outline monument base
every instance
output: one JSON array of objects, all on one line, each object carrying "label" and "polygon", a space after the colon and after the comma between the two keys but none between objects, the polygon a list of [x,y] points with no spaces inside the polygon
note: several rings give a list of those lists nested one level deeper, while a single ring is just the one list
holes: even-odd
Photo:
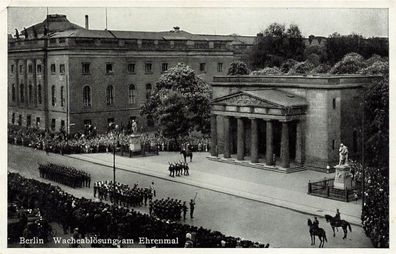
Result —
[{"label": "monument base", "polygon": [[334,167],[336,170],[334,182],[333,187],[336,189],[341,189],[343,190],[348,189],[352,189],[352,176],[350,172],[350,168],[348,164],[343,164],[345,165],[338,165]]}]

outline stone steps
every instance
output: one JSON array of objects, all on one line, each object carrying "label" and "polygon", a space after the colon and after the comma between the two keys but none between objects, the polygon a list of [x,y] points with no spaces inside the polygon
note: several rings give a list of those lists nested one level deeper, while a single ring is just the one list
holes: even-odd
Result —
[{"label": "stone steps", "polygon": [[240,161],[236,159],[232,158],[221,158],[219,157],[207,156],[208,159],[214,161],[225,163],[242,166],[250,167],[264,170],[277,172],[280,173],[290,173],[297,172],[305,170],[304,168],[300,167],[283,168],[278,166],[270,166],[266,165],[263,163],[251,163],[250,161],[246,160]]}]

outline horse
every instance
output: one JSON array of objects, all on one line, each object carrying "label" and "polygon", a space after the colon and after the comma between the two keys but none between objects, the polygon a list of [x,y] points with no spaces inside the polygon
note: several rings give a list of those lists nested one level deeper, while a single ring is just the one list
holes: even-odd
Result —
[{"label": "horse", "polygon": [[316,226],[314,223],[312,223],[311,219],[308,219],[309,232],[311,237],[311,245],[315,245],[315,236],[319,236],[318,237],[320,241],[319,248],[323,248],[324,246],[324,242],[327,241],[326,233],[324,229]]},{"label": "horse", "polygon": [[183,154],[185,164],[186,162],[187,164],[186,158],[188,157],[190,158],[190,162],[192,162],[193,154],[191,150],[190,149],[184,150],[185,149],[181,150],[180,154]]},{"label": "horse", "polygon": [[344,231],[344,235],[343,239],[345,239],[347,236],[347,228],[349,228],[349,231],[352,232],[351,226],[350,223],[344,220],[339,220],[332,216],[326,214],[325,216],[326,222],[330,223],[331,226],[333,231],[333,237],[335,237],[335,232],[334,228],[342,227],[343,231]]}]

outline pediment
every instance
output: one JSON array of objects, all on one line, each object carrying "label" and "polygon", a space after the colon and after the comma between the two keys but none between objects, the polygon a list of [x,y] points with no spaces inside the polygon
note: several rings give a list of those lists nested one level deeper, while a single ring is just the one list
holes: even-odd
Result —
[{"label": "pediment", "polygon": [[253,97],[253,96],[241,93],[239,93],[234,95],[218,98],[212,103],[217,105],[221,104],[222,105],[239,106],[252,106],[256,107],[275,108],[281,108],[281,106]]}]

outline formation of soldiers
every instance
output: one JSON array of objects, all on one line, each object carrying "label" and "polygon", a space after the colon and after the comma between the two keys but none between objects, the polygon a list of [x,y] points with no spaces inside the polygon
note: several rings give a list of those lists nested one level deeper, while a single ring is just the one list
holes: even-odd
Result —
[{"label": "formation of soldiers", "polygon": [[[185,221],[188,208],[186,202],[168,197],[169,198],[163,199],[158,200],[150,201],[149,206],[149,214],[157,217],[162,219],[173,220],[180,220],[182,217]],[[192,198],[189,204],[190,206],[190,217],[192,220],[195,207],[195,202]]]},{"label": "formation of soldiers", "polygon": [[78,169],[71,167],[64,166],[51,163],[44,165],[39,163],[39,171],[40,177],[56,182],[69,186],[73,188],[79,188],[86,187],[90,188],[91,178],[90,174]]},{"label": "formation of soldiers", "polygon": [[[145,237],[152,239],[165,236],[170,239],[178,238],[179,242],[172,245],[149,244],[147,247],[184,247],[187,233],[194,234],[193,241],[193,247],[204,248],[226,247],[230,248],[237,247],[238,238],[227,236],[217,231],[213,231],[204,228],[176,222],[171,222],[147,215],[126,207],[120,206],[116,206],[101,202],[95,202],[89,199],[81,198],[77,198],[70,194],[63,191],[61,188],[32,179],[27,179],[16,173],[8,173],[8,202],[26,206],[28,205],[30,209],[39,208],[44,219],[50,223],[55,222],[61,224],[65,232],[77,232],[76,236],[96,236],[97,238],[124,239],[135,239],[137,242],[139,237]],[[244,239],[242,247],[254,247],[260,245]],[[109,247],[111,246],[98,245],[94,247]]]},{"label": "formation of soldiers", "polygon": [[151,201],[154,195],[154,190],[151,188],[139,188],[137,183],[132,187],[125,184],[120,183],[116,183],[115,188],[112,181],[99,181],[94,183],[94,197],[98,197],[101,201],[110,199],[109,200],[114,203],[122,206],[131,207],[138,207],[143,205],[147,206],[149,200]]},{"label": "formation of soldiers", "polygon": [[187,176],[189,175],[189,168],[188,163],[186,163],[181,161],[179,162],[172,163],[168,162],[169,164],[168,171],[169,169],[169,176],[173,177],[178,176],[184,175]]}]

